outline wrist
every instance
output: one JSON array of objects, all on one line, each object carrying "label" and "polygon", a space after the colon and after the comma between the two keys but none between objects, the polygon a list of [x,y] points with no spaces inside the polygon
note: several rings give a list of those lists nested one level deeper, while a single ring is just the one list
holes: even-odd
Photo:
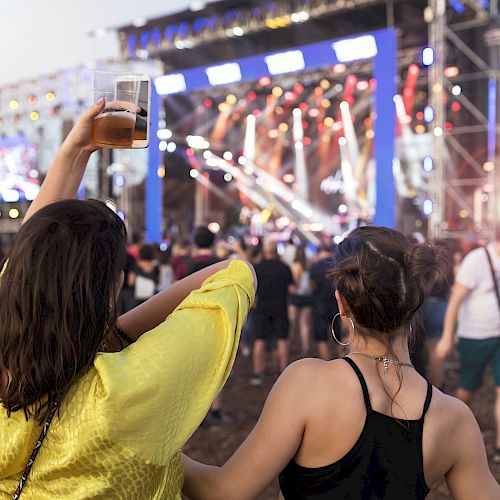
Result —
[{"label": "wrist", "polygon": [[64,154],[76,158],[88,159],[94,150],[93,148],[89,150],[86,146],[82,146],[76,145],[69,141],[65,140],[61,146],[59,151]]},{"label": "wrist", "polygon": [[83,147],[73,145],[69,143],[63,143],[58,153],[61,165],[67,173],[75,173],[76,175],[83,176],[91,154],[92,152],[87,150]]},{"label": "wrist", "polygon": [[444,333],[443,331],[442,339],[446,341],[452,343],[454,339],[454,335],[453,332],[449,332],[445,331]]}]

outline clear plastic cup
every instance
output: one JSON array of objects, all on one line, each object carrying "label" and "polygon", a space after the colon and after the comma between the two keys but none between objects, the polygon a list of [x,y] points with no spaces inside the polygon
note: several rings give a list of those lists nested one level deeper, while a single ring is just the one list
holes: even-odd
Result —
[{"label": "clear plastic cup", "polygon": [[140,84],[140,75],[125,73],[116,73],[96,71],[93,75],[93,95],[95,104],[101,98],[105,98],[106,102],[104,110],[94,119],[93,128],[93,140],[97,146],[108,148],[131,148],[133,141]]}]

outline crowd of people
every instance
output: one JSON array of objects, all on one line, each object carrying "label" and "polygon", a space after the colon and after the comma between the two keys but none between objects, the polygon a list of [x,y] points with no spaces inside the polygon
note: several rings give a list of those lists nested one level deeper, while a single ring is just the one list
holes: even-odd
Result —
[{"label": "crowd of people", "polygon": [[[242,242],[217,239],[207,227],[197,227],[191,241],[170,241],[160,246],[146,244],[135,234],[128,246],[125,225],[102,201],[75,199],[90,155],[97,148],[91,137],[91,122],[104,109],[101,101],[82,115],[56,156],[36,200],[31,204],[20,230],[2,262],[0,280],[0,492],[1,498],[180,498],[181,491],[191,499],[254,498],[276,477],[284,499],[315,498],[425,498],[433,485],[444,476],[455,499],[500,499],[500,487],[491,472],[479,426],[467,404],[482,382],[485,367],[491,366],[497,393],[494,417],[500,430],[500,240],[472,250],[461,261],[459,249],[440,242],[418,242],[390,228],[366,226],[350,231],[336,247],[309,248],[303,244],[282,242],[272,235],[247,248]],[[201,464],[179,451],[207,416],[223,421],[220,394],[240,348],[242,355],[252,354],[253,373],[249,382],[258,386],[267,375],[277,379],[253,431],[229,460],[220,467]],[[453,349],[457,332],[460,367],[457,397],[449,396],[443,362]],[[289,338],[297,338],[302,359],[289,365]],[[500,437],[498,432],[494,460],[500,462]]]}]

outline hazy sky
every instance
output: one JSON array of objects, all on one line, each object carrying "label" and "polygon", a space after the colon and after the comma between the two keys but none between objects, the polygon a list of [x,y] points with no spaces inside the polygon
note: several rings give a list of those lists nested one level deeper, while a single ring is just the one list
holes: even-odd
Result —
[{"label": "hazy sky", "polygon": [[114,58],[118,53],[118,43],[116,35],[107,35],[102,38],[94,38],[87,35],[91,31],[103,27],[117,27],[130,24],[133,19],[140,17],[153,18],[186,9],[194,0],[27,0],[0,0],[0,86],[54,72],[59,69],[69,68],[90,60]]}]

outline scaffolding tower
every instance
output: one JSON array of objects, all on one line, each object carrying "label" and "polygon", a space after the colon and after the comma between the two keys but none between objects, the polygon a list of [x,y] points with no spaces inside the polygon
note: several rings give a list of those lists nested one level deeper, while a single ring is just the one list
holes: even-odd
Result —
[{"label": "scaffolding tower", "polygon": [[[500,169],[497,137],[500,132],[498,121],[500,80],[500,26],[498,12],[498,0],[430,0],[424,16],[429,25],[429,46],[434,49],[435,59],[429,70],[429,88],[430,104],[435,112],[431,128],[434,136],[434,168],[431,195],[434,207],[430,218],[429,233],[432,238],[462,238],[473,232],[483,238],[493,238],[500,221],[500,194],[494,192],[500,187]],[[450,97],[458,102],[466,117],[465,122],[451,128],[449,120],[448,101]],[[458,55],[465,64],[467,70],[451,77],[448,65],[450,54]],[[449,223],[457,214],[462,220],[462,224],[455,227]],[[457,19],[457,13],[463,13],[463,19]],[[472,39],[473,43],[465,42]]]}]

